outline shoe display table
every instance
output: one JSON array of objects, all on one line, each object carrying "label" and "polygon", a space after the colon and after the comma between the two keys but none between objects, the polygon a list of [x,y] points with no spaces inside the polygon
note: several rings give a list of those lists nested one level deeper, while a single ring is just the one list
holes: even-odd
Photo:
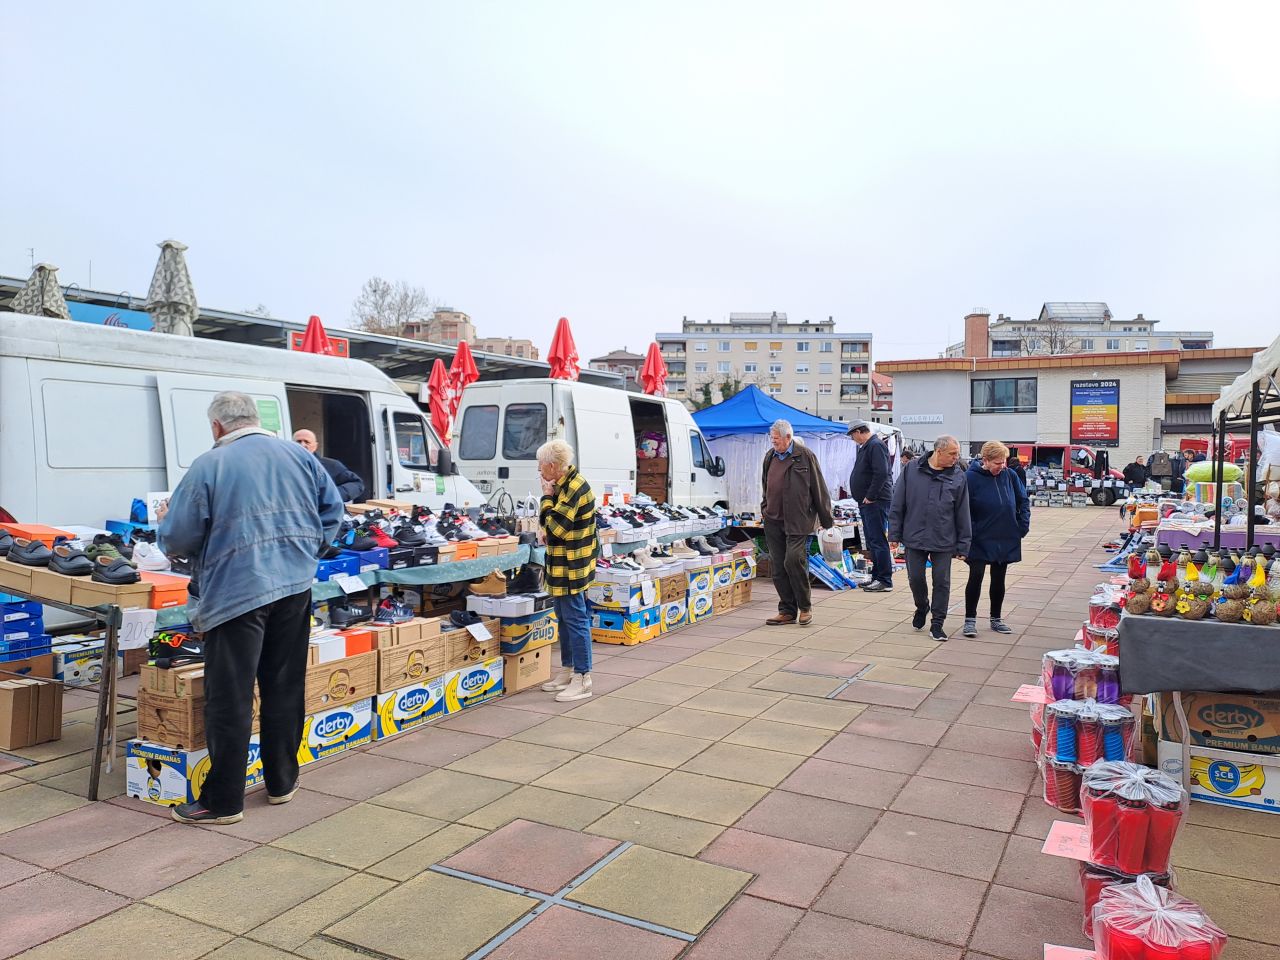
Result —
[{"label": "shoe display table", "polygon": [[[466,581],[481,578],[492,572],[514,569],[530,562],[541,562],[544,554],[542,549],[521,545],[513,552],[459,561],[394,570],[380,569],[357,575],[367,588],[381,584],[419,585]],[[345,591],[337,581],[316,582],[312,589],[313,600],[319,601],[342,595]]]}]

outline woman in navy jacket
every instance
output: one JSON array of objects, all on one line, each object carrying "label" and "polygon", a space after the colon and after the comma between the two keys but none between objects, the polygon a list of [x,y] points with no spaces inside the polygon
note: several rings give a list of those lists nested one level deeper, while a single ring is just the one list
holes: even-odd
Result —
[{"label": "woman in navy jacket", "polygon": [[1030,505],[1024,484],[1012,470],[1007,468],[1009,449],[997,440],[983,444],[980,456],[971,462],[966,475],[972,526],[972,542],[967,557],[969,576],[965,592],[965,615],[963,636],[976,637],[977,607],[985,574],[989,566],[991,575],[990,598],[990,626],[993,631],[1004,634],[1013,632],[1002,618],[1002,605],[1005,593],[1008,565],[1021,561],[1021,541],[1027,535],[1030,525]]}]

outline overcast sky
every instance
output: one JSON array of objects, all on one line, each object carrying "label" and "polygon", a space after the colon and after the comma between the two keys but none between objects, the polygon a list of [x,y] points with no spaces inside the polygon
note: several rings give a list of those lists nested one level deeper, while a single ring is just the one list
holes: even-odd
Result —
[{"label": "overcast sky", "polygon": [[1045,300],[1106,300],[1117,318],[1143,313],[1169,329],[1215,329],[1220,346],[1262,345],[1280,332],[1280,3],[747,3],[272,3],[171,4],[31,3],[8,7],[0,34],[0,95],[6,187],[0,222],[0,273],[26,276],[34,258],[60,266],[62,282],[93,286],[145,295],[161,239],[183,240],[201,304],[229,310],[265,303],[276,316],[346,325],[359,287],[371,275],[412,282],[473,317],[482,335],[529,336],[545,351],[557,316],[569,316],[584,358],[622,345],[641,352],[656,331],[737,311],[786,311],[793,319],[834,317],[840,330],[873,332],[877,359],[936,356],[973,306],[1030,318]]}]

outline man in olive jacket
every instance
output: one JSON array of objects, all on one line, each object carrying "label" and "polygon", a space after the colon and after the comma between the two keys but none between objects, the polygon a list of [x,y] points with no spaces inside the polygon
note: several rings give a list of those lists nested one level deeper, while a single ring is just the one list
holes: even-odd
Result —
[{"label": "man in olive jacket", "polygon": [[779,597],[778,613],[765,621],[768,625],[798,624],[804,626],[811,624],[811,594],[807,560],[809,536],[820,526],[824,528],[833,526],[830,497],[815,454],[794,437],[791,423],[778,419],[770,429],[771,449],[766,453],[762,467],[762,516],[773,581]]}]

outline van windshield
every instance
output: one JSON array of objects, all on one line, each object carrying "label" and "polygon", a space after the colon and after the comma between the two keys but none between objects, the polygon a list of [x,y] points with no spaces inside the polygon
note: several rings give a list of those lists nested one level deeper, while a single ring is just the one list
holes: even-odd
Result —
[{"label": "van windshield", "polygon": [[411,413],[395,412],[393,418],[397,456],[402,466],[430,471],[435,466],[437,455],[437,447],[427,435],[422,417]]}]

